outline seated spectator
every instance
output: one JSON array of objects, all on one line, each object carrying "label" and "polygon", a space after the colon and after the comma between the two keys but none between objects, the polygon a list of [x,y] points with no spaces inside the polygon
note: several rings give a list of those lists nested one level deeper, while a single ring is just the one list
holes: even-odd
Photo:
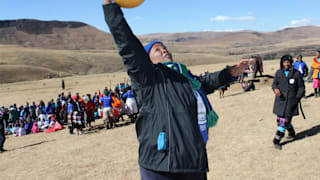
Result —
[{"label": "seated spectator", "polygon": [[19,128],[18,133],[16,136],[25,136],[26,134],[25,125],[22,123],[21,127]]},{"label": "seated spectator", "polygon": [[42,126],[40,126],[41,131],[42,130],[43,130],[47,129],[50,123],[48,119],[45,121],[44,122]]},{"label": "seated spectator", "polygon": [[55,124],[56,123],[55,118],[51,118],[51,120],[49,124],[48,129],[53,128]]},{"label": "seated spectator", "polygon": [[37,122],[34,122],[32,128],[32,133],[39,133],[40,131],[39,127]]},{"label": "seated spectator", "polygon": [[11,129],[11,133],[15,136],[17,136],[19,133],[19,124],[17,121]]},{"label": "seated spectator", "polygon": [[40,128],[43,126],[45,121],[40,119],[37,121],[37,126]]},{"label": "seated spectator", "polygon": [[27,134],[31,133],[32,125],[31,119],[30,121],[27,121],[26,125],[25,123],[25,128],[26,134]]}]

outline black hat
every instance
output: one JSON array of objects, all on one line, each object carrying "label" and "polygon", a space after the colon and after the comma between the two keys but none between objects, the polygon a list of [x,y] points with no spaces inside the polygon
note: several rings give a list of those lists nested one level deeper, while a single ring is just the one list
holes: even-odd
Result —
[{"label": "black hat", "polygon": [[291,55],[285,55],[281,57],[280,66],[282,69],[283,67],[283,62],[287,60],[288,60],[292,63],[291,64],[293,63],[293,59]]},{"label": "black hat", "polygon": [[281,57],[281,61],[284,62],[282,61],[288,60],[292,62],[293,62],[293,59],[291,55],[285,55]]}]

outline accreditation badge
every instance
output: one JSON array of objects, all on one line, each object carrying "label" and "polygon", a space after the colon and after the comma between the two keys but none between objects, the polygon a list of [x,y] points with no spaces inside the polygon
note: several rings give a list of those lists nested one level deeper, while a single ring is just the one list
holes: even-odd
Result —
[{"label": "accreditation badge", "polygon": [[289,83],[292,84],[296,83],[295,82],[295,80],[296,79],[293,78],[289,79]]}]

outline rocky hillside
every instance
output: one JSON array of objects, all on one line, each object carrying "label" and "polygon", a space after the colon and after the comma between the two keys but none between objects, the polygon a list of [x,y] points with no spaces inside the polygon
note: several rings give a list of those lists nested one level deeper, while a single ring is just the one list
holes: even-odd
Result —
[{"label": "rocky hillside", "polygon": [[183,33],[161,34],[154,34],[139,36],[139,37],[143,42],[147,43],[154,40],[159,40],[164,42],[170,46],[172,46],[179,52],[212,53],[219,56],[236,56],[242,58],[257,54],[262,55],[264,59],[273,59],[278,58],[284,54],[289,54],[293,55],[302,54],[305,56],[315,56],[315,50],[320,48],[320,27],[314,26],[304,26],[306,27],[289,28],[273,32],[240,31],[234,32],[191,32]]},{"label": "rocky hillside", "polygon": [[25,47],[33,47],[49,49],[67,49],[71,50],[92,49],[114,49],[112,37],[107,33],[101,31],[93,27],[83,23],[79,22],[46,21],[33,20],[29,19],[20,19],[18,20],[10,20],[0,21],[0,44],[19,45]]}]

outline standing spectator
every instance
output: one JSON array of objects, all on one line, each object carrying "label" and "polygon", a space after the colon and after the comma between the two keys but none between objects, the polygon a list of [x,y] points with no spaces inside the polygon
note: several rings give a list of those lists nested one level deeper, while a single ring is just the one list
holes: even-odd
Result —
[{"label": "standing spectator", "polygon": [[[37,106],[37,111],[36,111],[40,121],[45,122],[47,119],[45,107],[45,103],[41,100],[39,106],[38,108]],[[40,125],[39,127],[41,127]]]},{"label": "standing spectator", "polygon": [[254,73],[253,78],[256,78],[257,76],[258,71],[261,77],[262,75],[263,77],[263,62],[261,57],[260,56],[256,56],[255,58]]},{"label": "standing spectator", "polygon": [[84,118],[84,107],[82,103],[80,103],[79,94],[73,97],[74,104],[73,107],[73,119],[74,125],[77,130],[77,135],[81,135],[82,133],[83,128],[85,127]]},{"label": "standing spectator", "polygon": [[320,96],[320,50],[317,51],[317,55],[314,59],[312,64],[313,72],[313,85],[315,96],[316,98]]},{"label": "standing spectator", "polygon": [[60,116],[62,120],[62,124],[67,125],[68,123],[68,115],[67,106],[67,102],[63,100],[61,103],[61,105]]},{"label": "standing spectator", "polygon": [[61,84],[62,90],[66,89],[65,88],[65,83],[64,79],[62,79]]},{"label": "standing spectator", "polygon": [[84,110],[85,115],[84,118],[85,116],[85,121],[84,121],[88,127],[92,128],[92,126],[91,122],[94,122],[94,105],[91,100],[91,96],[92,95],[88,94],[82,98],[80,102],[83,104],[85,111]]},{"label": "standing spectator", "polygon": [[9,111],[9,121],[13,123],[14,125],[19,119],[19,114],[15,105],[11,105]]},{"label": "standing spectator", "polygon": [[296,62],[294,64],[294,68],[300,72],[302,76],[303,77],[307,77],[308,75],[308,68],[306,63],[302,60],[303,56],[302,55],[298,55],[297,58]]},{"label": "standing spectator", "polygon": [[4,152],[6,150],[4,149],[3,148],[5,141],[6,137],[5,139],[5,127],[6,127],[8,123],[7,122],[9,118],[9,114],[7,109],[5,108],[3,108],[2,111],[2,115],[0,119],[0,153]]},{"label": "standing spectator", "polygon": [[62,105],[60,99],[61,98],[58,98],[54,106],[54,114],[55,120],[61,124],[63,123],[61,113]]},{"label": "standing spectator", "polygon": [[30,117],[33,123],[34,122],[35,122],[37,118],[36,111],[36,106],[35,105],[31,105],[30,108]]},{"label": "standing spectator", "polygon": [[72,101],[72,97],[71,92],[68,92],[67,98],[66,99],[68,103],[71,99]]},{"label": "standing spectator", "polygon": [[275,148],[280,149],[282,148],[280,142],[284,136],[286,129],[289,133],[289,137],[295,138],[295,132],[293,127],[291,123],[292,117],[299,114],[298,109],[298,104],[305,93],[305,87],[304,82],[301,75],[299,71],[292,67],[293,59],[291,55],[286,55],[281,58],[280,63],[280,69],[276,73],[273,84],[272,83],[272,88],[276,96],[275,97],[273,113],[277,115],[277,119],[278,129],[274,138],[273,141]]},{"label": "standing spectator", "polygon": [[138,109],[136,101],[134,95],[132,90],[131,92],[131,87],[128,87],[128,91],[123,95],[123,98],[126,99],[126,105],[125,103],[126,107],[126,110],[127,114],[131,120],[132,124],[134,122],[136,118],[138,113]]},{"label": "standing spectator", "polygon": [[110,92],[109,91],[107,87],[107,86],[104,88],[103,95],[108,96],[106,95]]},{"label": "standing spectator", "polygon": [[103,105],[103,115],[104,121],[106,128],[107,129],[108,129],[112,128],[113,124],[113,118],[112,107],[112,103],[114,103],[113,99],[109,95],[109,93],[108,93],[102,97],[101,98],[100,100]]},{"label": "standing spectator", "polygon": [[67,114],[68,123],[69,133],[72,134],[73,134],[74,125],[73,121],[72,117],[73,119],[74,104],[73,100],[72,99],[68,99],[67,112],[68,116]]},{"label": "standing spectator", "polygon": [[48,101],[47,105],[45,109],[46,115],[47,113],[47,117],[48,119],[50,115],[51,116],[53,113],[52,109],[53,103],[52,105],[51,101]]}]

